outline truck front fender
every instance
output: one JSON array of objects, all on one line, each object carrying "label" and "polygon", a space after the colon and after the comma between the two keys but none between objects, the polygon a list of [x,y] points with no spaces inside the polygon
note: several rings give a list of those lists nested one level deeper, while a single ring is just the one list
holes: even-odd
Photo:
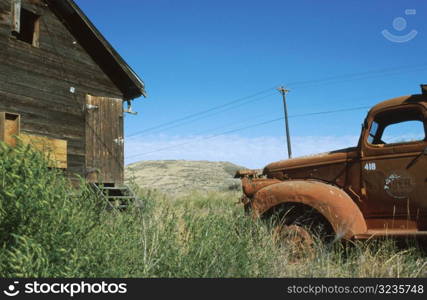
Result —
[{"label": "truck front fender", "polygon": [[326,218],[334,230],[337,236],[346,239],[350,239],[355,235],[367,232],[367,226],[364,218],[359,208],[349,196],[343,190],[331,185],[322,182],[311,180],[290,180],[274,184],[264,187],[255,193],[251,200],[251,206],[253,213],[256,217],[260,217],[269,210],[274,207],[288,203],[290,204],[294,203],[303,204],[314,209]]}]

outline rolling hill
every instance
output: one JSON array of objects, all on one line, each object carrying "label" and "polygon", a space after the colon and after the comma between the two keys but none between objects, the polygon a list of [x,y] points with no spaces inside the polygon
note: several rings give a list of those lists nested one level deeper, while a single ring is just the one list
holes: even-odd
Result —
[{"label": "rolling hill", "polygon": [[139,187],[144,188],[154,189],[167,194],[181,194],[196,190],[216,191],[221,190],[236,190],[240,189],[240,180],[233,178],[235,171],[246,168],[227,162],[196,161],[174,160],[159,160],[157,161],[142,161],[128,165],[125,170],[125,177],[127,183],[131,182],[136,183]]}]

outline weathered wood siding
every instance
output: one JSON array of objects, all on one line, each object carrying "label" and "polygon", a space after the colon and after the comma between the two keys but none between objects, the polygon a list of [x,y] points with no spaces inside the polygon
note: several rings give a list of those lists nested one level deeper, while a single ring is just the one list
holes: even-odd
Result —
[{"label": "weathered wood siding", "polygon": [[[21,130],[28,133],[42,135],[53,138],[64,139],[68,140],[68,172],[84,175],[85,171],[85,115],[83,110],[86,94],[116,98],[124,98],[119,90],[87,53],[76,41],[69,31],[44,3],[38,0],[22,0],[23,7],[41,16],[40,27],[39,47],[35,47],[17,39],[11,35],[11,0],[0,0],[0,111],[6,111],[21,114]],[[70,92],[70,86],[75,88],[75,94]]]}]

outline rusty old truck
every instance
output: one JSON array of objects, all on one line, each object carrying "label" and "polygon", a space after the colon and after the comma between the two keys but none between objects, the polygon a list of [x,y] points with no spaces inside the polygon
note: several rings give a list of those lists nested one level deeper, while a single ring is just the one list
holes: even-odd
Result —
[{"label": "rusty old truck", "polygon": [[320,234],[328,234],[345,240],[364,239],[387,236],[398,237],[427,237],[427,85],[421,85],[421,94],[400,97],[381,102],[370,109],[362,125],[362,130],[357,147],[353,147],[322,154],[279,161],[267,165],[261,173],[254,170],[244,170],[236,172],[236,177],[241,178],[243,191],[242,201],[246,210],[256,217],[266,218],[280,215],[279,222],[275,229],[289,230],[305,239],[312,236],[312,228],[321,228]]}]

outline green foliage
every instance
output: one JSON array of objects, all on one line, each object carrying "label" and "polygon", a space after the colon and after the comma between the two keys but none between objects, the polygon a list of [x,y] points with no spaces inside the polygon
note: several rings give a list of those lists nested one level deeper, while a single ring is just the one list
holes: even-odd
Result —
[{"label": "green foliage", "polygon": [[236,204],[240,192],[195,193],[172,200],[163,195],[144,190],[138,192],[143,201],[143,209],[134,207],[125,211],[105,210],[100,200],[83,183],[77,188],[72,188],[60,171],[48,170],[44,156],[23,145],[12,149],[0,143],[0,277],[240,277],[411,277],[426,276],[427,261],[415,245],[401,249],[391,240],[360,243],[348,246],[339,243],[327,246],[317,243],[314,256],[294,258],[285,243],[279,247],[274,241],[268,226],[245,215],[241,206]]},{"label": "green foliage", "polygon": [[100,216],[96,198],[83,184],[78,195],[65,178],[59,171],[47,169],[48,163],[42,154],[32,150],[30,146],[19,145],[16,149],[8,147],[4,144],[0,144],[0,245],[1,249],[0,262],[0,274],[4,276],[72,276],[75,268],[83,258],[76,256],[76,251],[81,239],[88,235],[94,227],[98,226]]}]

